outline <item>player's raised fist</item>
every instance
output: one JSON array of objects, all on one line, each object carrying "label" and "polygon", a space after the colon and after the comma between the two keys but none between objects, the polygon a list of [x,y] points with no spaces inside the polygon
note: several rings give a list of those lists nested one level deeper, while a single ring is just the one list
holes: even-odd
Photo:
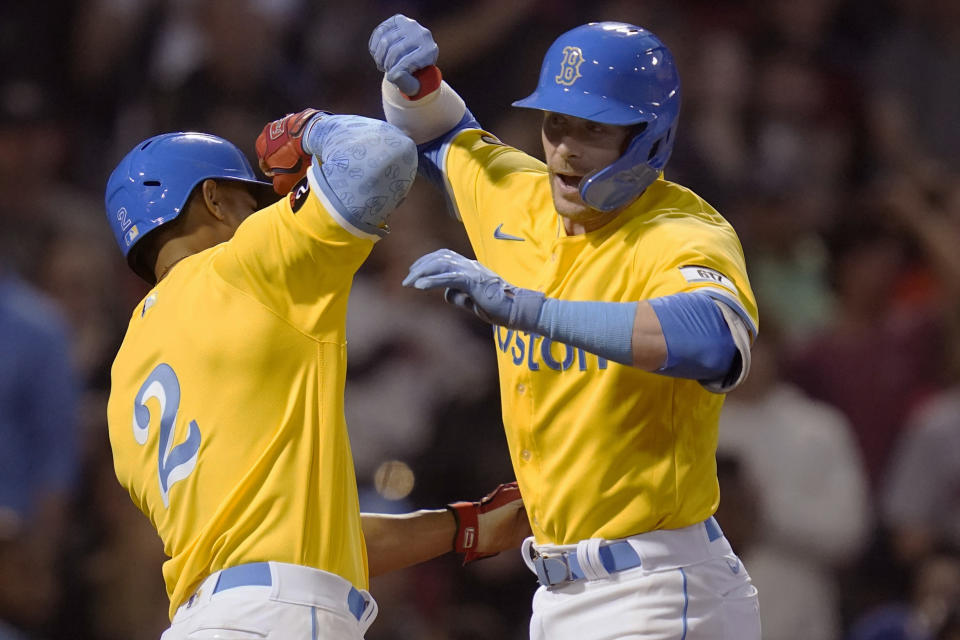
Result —
[{"label": "player's raised fist", "polygon": [[303,148],[302,139],[309,123],[316,115],[328,113],[313,108],[309,108],[294,114],[289,114],[266,125],[256,139],[256,150],[260,167],[264,174],[272,179],[274,190],[281,195],[286,195],[305,174],[310,165],[310,154]]},{"label": "player's raised fist", "polygon": [[431,32],[416,21],[400,14],[396,14],[384,21],[374,29],[368,43],[369,50],[379,70],[385,73],[386,79],[395,85],[404,94],[412,99],[416,99],[431,92],[440,85],[440,71],[435,65],[438,58],[438,47],[432,36]]}]

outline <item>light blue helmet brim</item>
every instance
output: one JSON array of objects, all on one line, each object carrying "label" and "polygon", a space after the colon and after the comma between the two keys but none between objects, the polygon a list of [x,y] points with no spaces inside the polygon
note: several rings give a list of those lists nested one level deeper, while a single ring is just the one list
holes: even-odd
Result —
[{"label": "light blue helmet brim", "polygon": [[611,125],[627,126],[641,123],[649,120],[650,116],[640,108],[632,109],[626,108],[605,96],[598,96],[568,88],[563,88],[546,95],[536,91],[526,98],[513,102],[511,106],[561,114]]}]

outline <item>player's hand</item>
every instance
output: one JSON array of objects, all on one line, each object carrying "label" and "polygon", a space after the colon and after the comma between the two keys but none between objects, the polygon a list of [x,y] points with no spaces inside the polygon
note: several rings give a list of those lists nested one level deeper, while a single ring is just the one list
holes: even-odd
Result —
[{"label": "player's hand", "polygon": [[395,85],[403,94],[415,99],[430,92],[440,85],[440,74],[436,66],[438,55],[438,47],[429,31],[417,22],[399,13],[384,21],[374,29],[369,39],[368,48],[379,70],[385,73],[386,79]]},{"label": "player's hand", "polygon": [[424,290],[445,287],[445,301],[469,310],[485,321],[512,329],[533,330],[536,326],[545,297],[541,292],[516,287],[506,282],[496,274],[475,260],[471,260],[449,249],[441,249],[421,257],[411,266],[402,286]]},{"label": "player's hand", "polygon": [[516,481],[499,486],[478,502],[459,502],[448,505],[457,520],[457,531],[454,542],[454,551],[464,554],[464,564],[495,555],[501,551],[519,547],[524,539],[531,534],[528,518]]},{"label": "player's hand", "polygon": [[256,139],[256,150],[260,167],[264,174],[272,179],[274,190],[281,195],[286,195],[305,174],[311,163],[311,155],[303,148],[302,140],[308,124],[316,115],[328,113],[309,108],[294,114],[289,114],[266,125]]}]

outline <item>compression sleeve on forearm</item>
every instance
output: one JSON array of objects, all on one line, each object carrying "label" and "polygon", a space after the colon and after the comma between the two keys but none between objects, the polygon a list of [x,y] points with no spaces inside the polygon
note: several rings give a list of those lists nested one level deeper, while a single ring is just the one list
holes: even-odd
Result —
[{"label": "compression sleeve on forearm", "polygon": [[382,84],[382,98],[384,113],[387,121],[397,127],[413,139],[416,144],[425,144],[443,136],[455,127],[461,120],[467,111],[464,101],[448,83],[442,81],[439,88],[431,93],[417,100],[411,100],[405,97],[396,86],[384,78]]},{"label": "compression sleeve on forearm", "polygon": [[402,202],[413,183],[417,170],[417,152],[413,141],[394,126],[382,121],[355,115],[326,115],[313,118],[303,138],[303,148],[315,157],[308,172],[311,187],[321,191],[331,205],[331,212],[347,230],[375,239],[387,235],[386,220],[390,213]]},{"label": "compression sleeve on forearm", "polygon": [[444,176],[444,159],[450,142],[464,129],[482,129],[481,125],[467,107],[462,99],[448,83],[442,81],[438,89],[417,100],[411,100],[405,97],[394,84],[384,78],[382,85],[383,110],[387,121],[401,129],[417,143],[420,156],[419,173],[433,184],[446,196],[448,209],[452,216],[459,219],[459,213],[448,192]]},{"label": "compression sleeve on forearm", "polygon": [[649,302],[657,316],[667,345],[667,358],[663,366],[655,371],[663,375],[705,381],[721,380],[726,378],[738,360],[739,352],[724,314],[714,299],[705,293],[684,292],[663,297],[650,299]]},{"label": "compression sleeve on forearm", "polygon": [[568,345],[581,348],[600,357],[626,365],[632,365],[632,333],[638,302],[624,303],[581,301],[569,301],[546,297],[535,325],[531,330]]}]

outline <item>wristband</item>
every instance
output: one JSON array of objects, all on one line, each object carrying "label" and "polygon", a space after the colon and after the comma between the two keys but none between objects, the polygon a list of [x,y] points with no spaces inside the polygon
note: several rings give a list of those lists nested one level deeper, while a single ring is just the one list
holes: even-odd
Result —
[{"label": "wristband", "polygon": [[411,74],[419,81],[419,89],[416,94],[409,96],[402,94],[409,100],[414,101],[418,100],[431,93],[440,87],[442,80],[442,75],[440,69],[435,65],[430,65]]},{"label": "wristband", "polygon": [[521,498],[516,481],[500,485],[478,502],[470,502],[462,501],[448,504],[447,508],[452,512],[456,523],[456,531],[453,541],[453,550],[464,555],[463,565],[467,564],[477,560],[495,556],[498,553],[480,553],[475,550],[479,542],[479,516],[499,509]]},{"label": "wristband", "polygon": [[477,546],[478,538],[478,512],[476,503],[460,501],[447,505],[447,509],[451,511],[456,523],[456,530],[453,541],[453,550],[458,553],[467,553]]}]

